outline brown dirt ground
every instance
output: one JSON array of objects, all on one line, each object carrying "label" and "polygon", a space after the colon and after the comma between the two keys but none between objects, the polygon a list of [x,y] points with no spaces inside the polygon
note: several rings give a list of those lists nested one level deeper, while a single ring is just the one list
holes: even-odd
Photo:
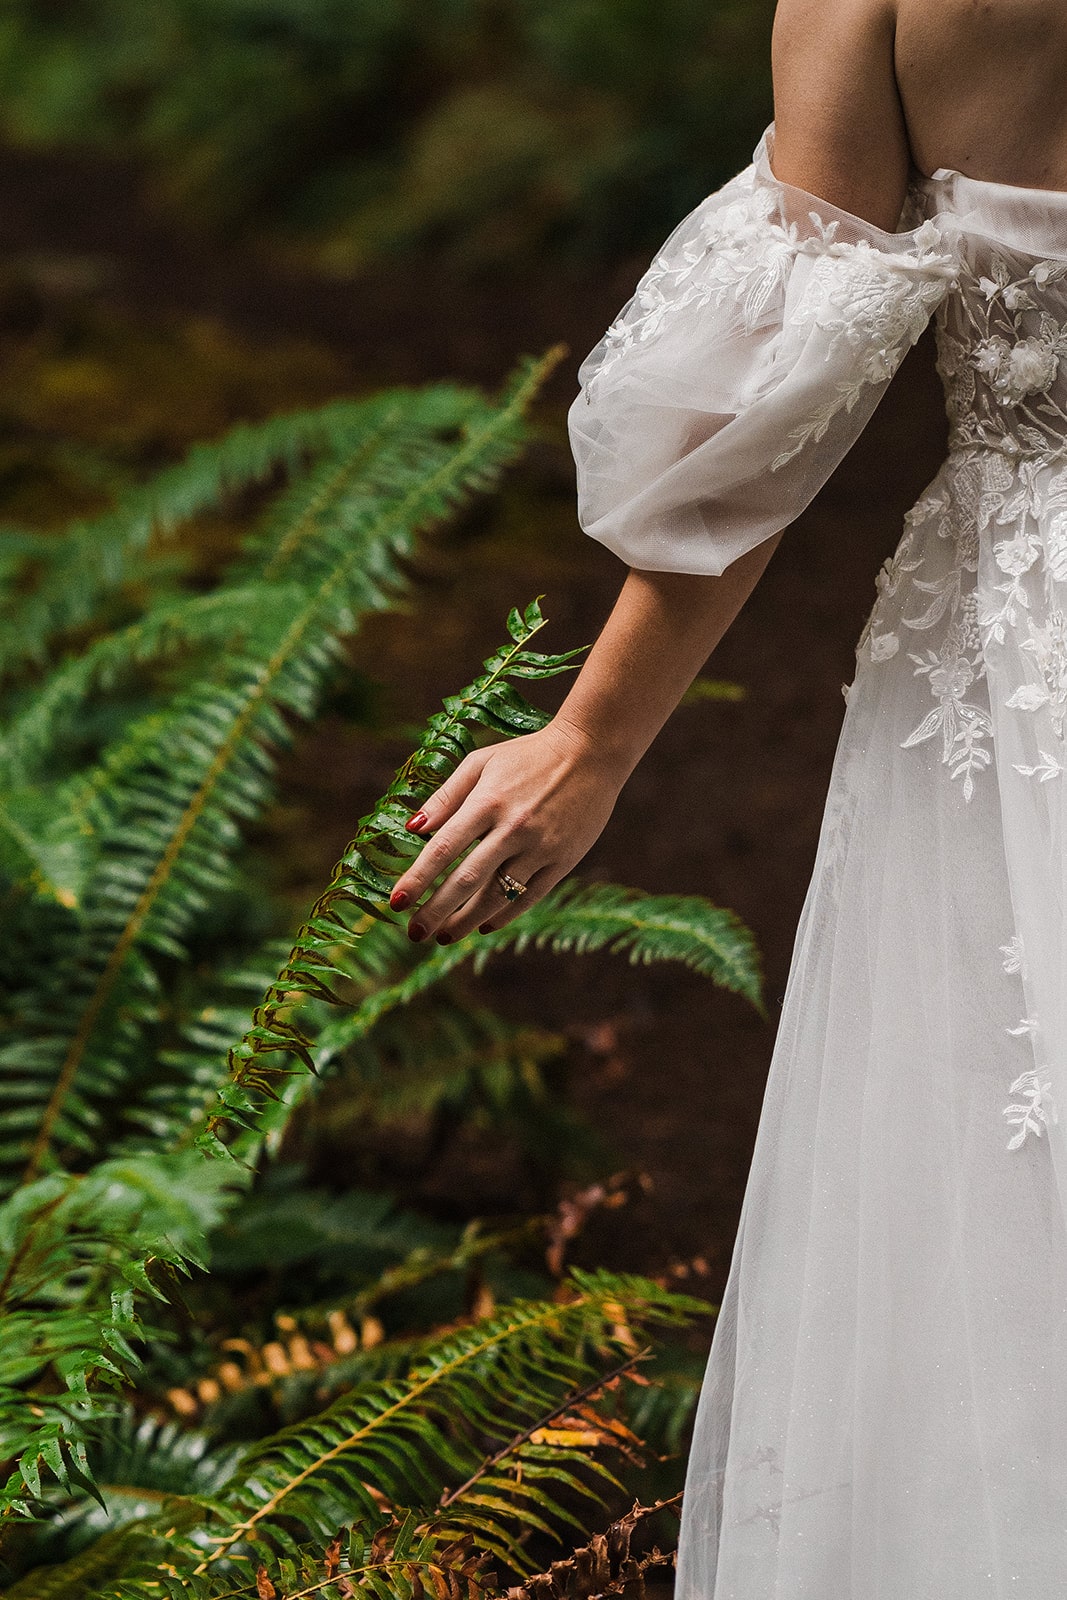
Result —
[{"label": "brown dirt ground", "polygon": [[[866,435],[806,515],[787,534],[755,593],[708,668],[747,687],[745,703],[685,706],[673,717],[628,786],[581,874],[661,892],[700,892],[739,911],[764,951],[769,1023],[744,1002],[681,970],[634,968],[609,957],[563,963],[544,956],[503,963],[483,981],[500,1006],[578,1038],[575,1098],[606,1138],[618,1165],[647,1172],[652,1186],[642,1198],[598,1221],[584,1251],[607,1265],[654,1272],[699,1261],[692,1286],[716,1299],[728,1267],[796,925],[812,865],[855,641],[873,599],[875,572],[897,542],[903,512],[935,470],[945,442],[941,402],[928,337],[906,364]],[[603,273],[456,280],[426,261],[399,261],[354,284],[289,275],[249,249],[178,236],[141,201],[133,172],[76,158],[46,159],[0,152],[0,250],[57,287],[91,281],[110,304],[145,319],[195,313],[259,338],[301,337],[327,345],[355,386],[452,376],[496,387],[518,356],[564,340],[570,352],[549,382],[539,414],[545,433],[508,477],[514,492],[545,506],[544,537],[509,536],[509,509],[476,510],[447,535],[448,560],[429,561],[421,600],[407,617],[372,628],[361,640],[358,658],[386,682],[403,684],[402,716],[419,719],[497,644],[507,607],[544,591],[553,649],[591,641],[610,607],[623,570],[613,556],[581,534],[574,516],[573,471],[562,422],[578,363],[625,301],[647,260],[628,260]],[[329,722],[300,747],[289,766],[288,795],[313,836],[309,860],[330,862],[399,756],[400,744],[366,739]],[[422,1196],[446,1210],[512,1205],[516,1177],[470,1150],[455,1150],[422,1184]]]}]

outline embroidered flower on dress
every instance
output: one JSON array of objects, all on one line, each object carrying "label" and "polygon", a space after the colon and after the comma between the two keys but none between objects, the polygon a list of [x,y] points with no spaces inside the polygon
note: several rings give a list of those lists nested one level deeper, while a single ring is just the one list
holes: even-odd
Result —
[{"label": "embroidered flower on dress", "polygon": [[949,628],[940,649],[927,651],[925,656],[909,652],[916,675],[927,675],[931,692],[938,703],[902,743],[903,748],[914,747],[941,734],[942,762],[950,768],[951,778],[963,778],[962,791],[967,803],[973,798],[975,775],[989,765],[992,755],[983,742],[993,732],[987,707],[963,699],[983,669],[979,658],[972,661],[963,652],[964,646],[960,628],[954,623]]},{"label": "embroidered flower on dress", "polygon": [[1014,576],[1019,576],[1030,570],[1042,553],[1041,541],[1034,529],[1021,528],[1011,541],[1000,541],[993,546],[994,556],[998,566],[1001,570]]},{"label": "embroidered flower on dress", "polygon": [[1010,284],[1003,290],[1003,302],[1007,309],[1013,313],[1026,310],[1036,310],[1036,303],[1026,289],[1020,284]]},{"label": "embroidered flower on dress", "polygon": [[1045,340],[1029,336],[1015,345],[1009,356],[1008,375],[1010,403],[1016,403],[1016,398],[1047,391],[1053,384],[1058,372],[1059,358],[1054,348]]},{"label": "embroidered flower on dress", "polygon": [[1015,407],[1029,395],[1046,391],[1056,379],[1060,358],[1050,342],[1030,335],[1011,346],[1003,337],[995,336],[980,343],[975,349],[972,360],[977,371],[987,377],[1001,405]]},{"label": "embroidered flower on dress", "polygon": [[1044,289],[1064,275],[1064,264],[1057,264],[1051,261],[1040,261],[1031,268],[1029,277],[1039,288]]}]

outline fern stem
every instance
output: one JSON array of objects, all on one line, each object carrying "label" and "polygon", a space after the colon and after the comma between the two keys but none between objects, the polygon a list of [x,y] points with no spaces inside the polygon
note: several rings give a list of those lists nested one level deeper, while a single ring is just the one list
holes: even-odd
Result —
[{"label": "fern stem", "polygon": [[[293,965],[302,953],[302,940],[310,925],[327,914],[336,891],[345,876],[344,860],[360,848],[361,840],[358,836],[347,848],[326,890],[315,904],[282,971],[265,995],[255,1014],[256,1036],[240,1041],[251,1045],[249,1054],[243,1057],[238,1054],[240,1047],[230,1053],[231,1082],[245,1084],[259,1068],[263,1035],[266,1029],[278,1029],[289,1042],[286,1046],[295,1057],[301,1052],[292,1045],[307,1045],[308,1041],[292,1025],[280,1024],[278,1013],[290,994],[301,986],[293,977]],[[484,697],[497,683],[506,680],[515,658],[521,654],[547,620],[542,619],[503,653],[493,672],[480,681],[477,687],[462,692],[438,730],[438,738],[445,730],[461,725],[473,701]],[[424,753],[421,745],[399,769],[393,788],[402,787],[408,775],[417,770]],[[208,1117],[205,1129],[213,1134],[227,1119],[227,1110],[217,1110]],[[184,1144],[200,1136],[195,1125],[185,1133]],[[361,927],[348,929],[348,941],[358,937]],[[372,919],[364,917],[362,927],[370,927]]]},{"label": "fern stem", "polygon": [[[273,1028],[283,1044],[274,1043],[266,1048],[284,1048],[297,1058],[302,1054],[301,1046],[309,1046],[309,1041],[292,1025],[279,1020],[281,1007],[293,1003],[293,994],[302,989],[292,970],[302,953],[302,943],[310,926],[330,913],[331,903],[348,872],[344,863],[364,844],[366,835],[357,835],[344,853],[325,892],[315,902],[285,965],[256,1008],[253,1036],[248,1034],[230,1054],[230,1082],[245,1085],[259,1075],[266,1031]],[[457,696],[454,705],[434,735],[439,740],[449,729],[460,727],[473,703],[484,698],[499,683],[506,681],[514,662],[545,623],[544,617],[504,652],[491,673]],[[403,789],[410,774],[417,773],[427,749],[420,745],[399,769],[392,789]],[[215,1134],[230,1117],[226,1108],[209,1114],[205,1124],[206,1133]],[[373,924],[373,918],[363,916],[361,924],[347,930],[347,943]],[[185,1132],[182,1145],[201,1137],[196,1125]],[[248,1053],[242,1054],[242,1046],[248,1046]]]},{"label": "fern stem", "polygon": [[388,430],[389,425],[401,414],[399,407],[394,407],[385,414],[377,430],[366,439],[360,449],[341,463],[337,471],[313,496],[275,551],[263,571],[263,578],[268,581],[275,577],[314,526],[319,513],[330,503],[331,498],[338,496],[363,467]]},{"label": "fern stem", "polygon": [[527,1429],[510,1439],[493,1454],[485,1459],[478,1468],[462,1485],[442,1496],[439,1505],[442,1510],[449,1508],[495,1467],[526,1442],[541,1428],[545,1428],[571,1408],[597,1395],[611,1383],[626,1374],[652,1354],[652,1347],[648,1346],[621,1363],[610,1372],[593,1380],[582,1389],[569,1395],[556,1407],[533,1422]]}]

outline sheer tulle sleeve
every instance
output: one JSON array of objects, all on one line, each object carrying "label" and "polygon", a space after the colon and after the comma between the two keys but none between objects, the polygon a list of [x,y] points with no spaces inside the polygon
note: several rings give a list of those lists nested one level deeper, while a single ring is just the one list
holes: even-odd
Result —
[{"label": "sheer tulle sleeve", "polygon": [[771,168],[773,125],[763,137],[748,168],[697,206],[670,235],[615,322],[578,368],[579,392],[568,412],[569,439],[577,467],[579,525],[635,568],[718,574],[745,551],[785,527],[806,507],[866,425],[893,374],[956,279],[957,260],[950,228],[933,217],[907,232],[886,232],[776,179]]}]

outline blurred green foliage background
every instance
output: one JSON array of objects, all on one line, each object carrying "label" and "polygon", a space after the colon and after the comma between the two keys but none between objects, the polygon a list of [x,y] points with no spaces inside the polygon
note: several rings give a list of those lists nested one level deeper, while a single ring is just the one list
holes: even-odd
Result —
[{"label": "blurred green foliage background", "polygon": [[424,249],[472,268],[545,255],[587,261],[654,244],[704,195],[744,164],[770,113],[768,49],[773,0],[7,0],[0,26],[0,138],[26,146],[87,145],[144,159],[157,198],[192,224],[264,236],[321,269],[346,275],[383,255]]}]

